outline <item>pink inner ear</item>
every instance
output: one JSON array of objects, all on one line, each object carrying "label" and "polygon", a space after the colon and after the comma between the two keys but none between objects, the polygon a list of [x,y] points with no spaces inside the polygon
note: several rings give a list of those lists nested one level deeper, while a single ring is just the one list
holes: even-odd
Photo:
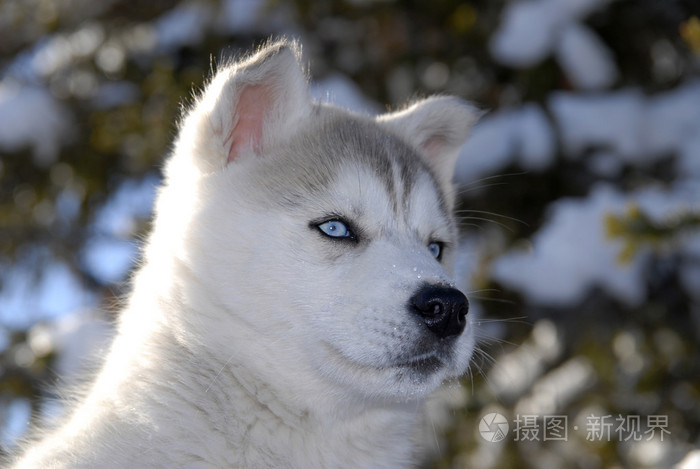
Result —
[{"label": "pink inner ear", "polygon": [[262,148],[262,135],[265,116],[265,113],[271,103],[271,94],[265,85],[249,85],[241,90],[234,115],[238,118],[235,126],[225,140],[224,144],[229,146],[227,164],[234,160],[247,147],[251,147],[254,153],[259,154]]},{"label": "pink inner ear", "polygon": [[423,142],[422,146],[427,156],[432,160],[438,159],[440,155],[444,149],[446,142],[446,138],[442,135],[437,134],[430,137],[424,142]]}]

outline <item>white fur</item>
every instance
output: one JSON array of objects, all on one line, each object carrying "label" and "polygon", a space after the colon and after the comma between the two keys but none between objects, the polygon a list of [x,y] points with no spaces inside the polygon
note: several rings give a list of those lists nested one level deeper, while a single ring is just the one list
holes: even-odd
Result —
[{"label": "white fur", "polygon": [[[451,98],[434,98],[378,120],[347,115],[359,126],[379,126],[406,142],[424,158],[410,185],[394,167],[394,203],[379,176],[359,159],[338,162],[325,154],[334,141],[315,143],[306,153],[293,150],[306,144],[317,125],[347,114],[309,102],[306,78],[299,66],[297,46],[279,42],[219,72],[184,121],[157,200],[154,230],[144,251],[144,263],[133,278],[133,292],[120,318],[117,337],[86,397],[59,427],[29,448],[16,463],[17,468],[235,467],[346,468],[403,468],[415,461],[414,429],[422,401],[447,378],[461,375],[467,368],[473,345],[471,326],[439,352],[426,345],[426,331],[407,308],[408,299],[422,283],[452,285],[450,252],[440,264],[425,247],[432,238],[455,241],[455,223],[442,209],[439,185],[446,194],[456,152],[475,118],[472,107]],[[309,224],[318,215],[343,213],[363,228],[361,241],[355,246],[326,238]],[[403,363],[438,355],[443,365],[423,375]],[[311,165],[305,162],[316,149],[323,154]],[[300,193],[302,202],[285,200]],[[408,208],[397,213],[396,205]]]}]

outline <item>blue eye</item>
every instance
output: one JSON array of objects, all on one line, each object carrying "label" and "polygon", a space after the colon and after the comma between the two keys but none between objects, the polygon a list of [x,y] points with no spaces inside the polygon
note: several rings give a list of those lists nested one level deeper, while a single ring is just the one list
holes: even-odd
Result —
[{"label": "blue eye", "polygon": [[428,245],[428,249],[435,259],[439,260],[441,259],[442,251],[442,243],[438,242],[432,242]]},{"label": "blue eye", "polygon": [[346,224],[338,220],[330,220],[317,225],[317,226],[320,231],[326,235],[333,238],[354,238],[354,235],[350,229],[346,225]]}]

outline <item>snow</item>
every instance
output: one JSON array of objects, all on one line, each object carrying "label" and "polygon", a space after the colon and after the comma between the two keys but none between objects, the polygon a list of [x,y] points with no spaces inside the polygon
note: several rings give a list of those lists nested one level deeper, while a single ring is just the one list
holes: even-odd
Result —
[{"label": "snow", "polygon": [[258,28],[259,24],[264,17],[266,3],[262,0],[226,0],[222,2],[221,10],[218,15],[219,29],[230,34],[236,33],[241,34],[253,32]]},{"label": "snow", "polygon": [[51,35],[41,41],[32,49],[26,52],[25,77],[32,79],[36,77],[47,77],[61,70],[71,67],[79,60],[91,56],[102,43],[105,37],[105,32],[101,26],[93,23],[88,23],[76,31],[68,34],[59,34]]},{"label": "snow", "polygon": [[168,50],[175,49],[185,46],[198,44],[203,40],[206,28],[212,17],[212,11],[203,3],[191,3],[183,2],[157,19],[155,23],[155,28],[158,46],[163,49]]},{"label": "snow", "polygon": [[100,357],[98,352],[106,347],[109,339],[113,333],[113,327],[92,310],[78,310],[62,316],[51,322],[37,325],[30,330],[29,337],[29,345],[38,352],[43,348],[57,352],[57,358],[53,365],[63,380],[69,382],[78,378],[88,365],[94,364]]},{"label": "snow", "polygon": [[222,34],[232,35],[270,33],[277,33],[290,28],[290,19],[293,15],[293,10],[283,3],[271,5],[263,0],[225,0],[215,7],[205,3],[197,3],[183,2],[157,19],[155,25],[158,46],[167,50],[185,46],[192,46],[201,42],[206,34],[214,30]]},{"label": "snow", "polygon": [[36,163],[42,166],[48,166],[56,160],[61,145],[71,140],[72,133],[71,129],[72,118],[68,110],[61,104],[44,88],[40,87],[23,85],[11,79],[7,79],[0,82],[0,148],[10,151],[16,151],[26,147],[31,148]]},{"label": "snow", "polygon": [[[139,181],[131,180],[125,181],[97,215],[91,227],[93,233],[81,251],[81,261],[89,273],[105,284],[123,281],[138,256],[138,244],[133,239],[136,221],[150,216],[155,196],[155,188],[159,180],[154,174]],[[15,329],[26,328],[37,322],[60,316],[95,304],[96,298],[81,282],[65,263],[50,259],[42,270],[38,284],[34,283],[32,263],[40,260],[42,253],[36,253],[33,258],[27,260],[27,264],[20,264],[3,270],[3,287],[0,297],[0,323]],[[71,215],[69,209],[64,215]]]},{"label": "snow", "polygon": [[82,306],[85,300],[89,300],[91,296],[87,293],[79,294],[83,289],[81,283],[77,277],[70,269],[68,265],[62,262],[56,262],[43,268],[42,279],[35,293],[36,295],[35,299],[37,308],[44,316],[51,317],[57,317],[67,312]]},{"label": "snow", "polygon": [[125,181],[106,204],[101,208],[96,217],[92,228],[93,234],[82,249],[81,260],[85,268],[96,278],[104,284],[113,283],[123,281],[135,262],[139,253],[138,244],[133,240],[138,220],[147,218],[151,215],[155,198],[156,188],[159,181],[158,177],[151,175],[139,181],[133,180]]},{"label": "snow", "polygon": [[473,181],[477,181],[486,175],[492,174],[510,163],[515,149],[512,142],[511,129],[512,112],[500,111],[486,116],[476,123],[460,153],[456,165],[454,178],[458,183],[466,185]]},{"label": "snow", "polygon": [[94,229],[98,235],[107,235],[119,238],[126,239],[133,236],[136,220],[146,218],[151,215],[157,188],[161,178],[154,174],[150,174],[140,180],[125,180],[99,211],[95,218]]},{"label": "snow", "polygon": [[[68,386],[78,384],[80,378],[89,367],[96,364],[109,343],[109,339],[113,334],[113,328],[89,309],[77,312],[67,313],[53,320],[41,322],[33,326],[28,332],[27,343],[21,346],[21,352],[30,362],[36,357],[43,357],[55,352],[56,358],[52,364],[53,369],[60,377],[63,384]],[[4,422],[0,429],[1,443],[4,448],[11,449],[26,432],[30,421],[31,407],[28,399],[14,398],[6,410]],[[41,418],[49,424],[54,423],[56,418],[62,415],[65,403],[58,400],[46,400],[41,407]]]},{"label": "snow", "polygon": [[[598,287],[614,298],[633,307],[644,301],[646,288],[644,269],[648,253],[645,247],[628,263],[621,263],[618,259],[622,246],[620,240],[606,238],[604,223],[605,217],[610,214],[622,214],[629,206],[637,206],[656,223],[667,222],[683,211],[696,210],[700,205],[700,185],[696,184],[678,184],[669,189],[653,187],[644,188],[629,194],[624,194],[605,184],[597,185],[588,197],[577,199],[562,199],[552,204],[549,218],[542,228],[533,236],[531,250],[513,249],[500,256],[492,265],[492,277],[510,287],[522,292],[534,303],[556,306],[572,305],[582,301],[591,288]],[[700,233],[696,231],[677,241],[680,245],[679,250],[690,249],[700,243]],[[687,284],[695,279],[691,271],[684,275]],[[700,283],[692,287],[700,290]]]},{"label": "snow", "polygon": [[0,435],[2,435],[0,442],[5,449],[12,449],[20,437],[24,435],[27,429],[28,423],[31,418],[31,404],[29,399],[23,398],[12,399],[5,410],[4,421],[1,428]]},{"label": "snow", "polygon": [[92,99],[92,106],[96,109],[105,110],[136,102],[140,95],[140,91],[136,85],[132,83],[124,81],[112,81],[101,84],[97,89],[95,94]]},{"label": "snow", "polygon": [[612,0],[539,0],[549,8],[551,14],[559,18],[559,21],[563,23],[573,20],[579,20],[602,8]]},{"label": "snow", "polygon": [[561,30],[570,27],[607,3],[610,0],[519,0],[511,3],[504,8],[501,24],[492,37],[491,44],[491,50],[493,57],[501,63],[516,67],[527,67],[537,64],[549,55],[558,41]]},{"label": "snow", "polygon": [[[663,224],[684,213],[697,213],[700,199],[700,81],[690,81],[670,91],[648,96],[635,87],[605,92],[557,92],[551,95],[546,105],[553,119],[564,155],[570,159],[583,159],[594,174],[604,177],[618,177],[625,166],[643,167],[674,154],[677,179],[669,187],[646,186],[629,193],[621,192],[608,185],[597,185],[586,198],[559,200],[551,204],[548,220],[532,239],[531,250],[511,249],[492,264],[492,277],[507,286],[523,293],[531,302],[559,306],[577,304],[595,286],[627,305],[639,305],[645,298],[646,284],[644,267],[649,254],[645,248],[627,265],[617,261],[622,248],[621,241],[605,238],[604,219],[607,214],[622,214],[629,206],[637,206],[656,223]],[[527,103],[519,108],[495,112],[485,117],[476,125],[459,158],[455,173],[455,181],[463,186],[495,174],[514,163],[527,170],[544,170],[553,164],[557,143],[554,131],[545,111],[536,104]],[[689,261],[681,267],[680,275],[688,292],[700,291],[700,273]],[[700,235],[697,231],[683,234],[670,248],[691,259],[691,246],[695,246]]]},{"label": "snow", "polygon": [[555,57],[571,82],[576,88],[584,90],[594,90],[606,88],[614,84],[619,74],[614,58],[611,52],[598,36],[587,27],[577,23],[570,23],[561,33],[560,37],[555,46]]},{"label": "snow", "polygon": [[[700,80],[694,79],[682,84],[676,88],[656,95],[649,98],[646,107],[643,135],[648,152],[661,153],[679,151],[687,144],[688,140],[695,140],[700,133]],[[696,153],[693,158],[698,158]]]},{"label": "snow", "polygon": [[[491,51],[496,60],[514,67],[525,67],[534,65],[553,53],[574,86],[584,92],[552,92],[546,104],[555,124],[559,140],[566,156],[572,159],[587,157],[586,162],[593,173],[603,177],[618,176],[625,165],[641,166],[672,154],[676,156],[676,168],[679,178],[698,178],[700,171],[700,80],[691,80],[672,90],[647,97],[640,89],[632,88],[604,92],[617,80],[618,72],[611,52],[596,34],[581,22],[587,15],[607,4],[609,0],[531,0],[513,2],[504,9],[501,26],[492,36]],[[483,118],[475,127],[460,156],[455,173],[455,180],[460,184],[466,184],[494,174],[508,165],[517,164],[527,170],[544,170],[553,162],[557,143],[552,126],[544,110],[531,102],[519,108],[499,111]]]},{"label": "snow", "polygon": [[588,149],[603,149],[628,164],[639,165],[655,161],[670,154],[675,154],[678,159],[678,174],[685,177],[699,172],[698,153],[700,149],[700,82],[693,80],[673,90],[648,97],[636,88],[627,88],[617,91],[601,93],[582,93],[560,92],[551,94],[548,105],[557,125],[565,154],[572,158],[582,157]]},{"label": "snow", "polygon": [[12,329],[25,329],[37,322],[61,316],[67,313],[87,305],[93,305],[96,300],[95,295],[90,292],[83,286],[78,278],[64,262],[52,260],[43,267],[38,283],[34,279],[32,267],[28,265],[17,265],[3,273],[3,289],[0,298],[0,323]]},{"label": "snow", "polygon": [[633,193],[635,203],[638,204],[645,214],[654,222],[658,224],[664,224],[671,221],[682,213],[691,213],[700,214],[700,184],[696,181],[686,181],[677,183],[667,189],[656,186],[648,187]]},{"label": "snow", "polygon": [[[55,161],[62,146],[71,140],[73,119],[68,110],[46,87],[47,78],[74,65],[78,61],[94,57],[99,67],[108,72],[113,72],[123,66],[125,49],[138,48],[138,53],[147,54],[159,49],[168,50],[199,44],[215,22],[219,29],[227,32],[246,31],[261,27],[263,20],[267,23],[278,20],[283,6],[266,12],[263,0],[227,0],[216,13],[205,3],[182,2],[152,22],[136,26],[119,37],[108,38],[103,27],[95,23],[88,23],[71,33],[49,35],[21,53],[3,70],[3,78],[0,82],[0,149],[15,151],[30,146],[37,164],[47,166]],[[75,94],[91,99],[98,109],[105,109],[138,99],[138,89],[131,84],[115,82],[98,83],[91,73],[75,73],[72,78]],[[341,78],[335,78],[332,85],[337,88],[336,93],[348,104],[358,103],[361,112],[373,112],[374,106],[359,98],[359,93],[350,89],[353,85],[341,82]]]},{"label": "snow", "polygon": [[700,133],[696,134],[690,135],[678,142],[679,148],[679,158],[676,173],[684,178],[692,178],[700,180]]},{"label": "snow", "polygon": [[644,98],[640,91],[633,88],[609,93],[577,93],[561,92],[553,93],[549,100],[549,107],[554,117],[566,155],[573,158],[583,155],[586,150],[594,148],[606,149],[627,160],[635,160],[646,153],[642,136],[644,120]]},{"label": "snow", "polygon": [[502,23],[491,38],[490,50],[494,58],[501,63],[520,68],[528,67],[539,63],[549,55],[559,24],[559,16],[553,15],[548,3],[541,1],[518,1],[510,4],[504,9]]},{"label": "snow", "polygon": [[487,381],[491,389],[499,400],[514,401],[527,392],[546,370],[548,366],[556,362],[561,356],[564,350],[563,336],[554,323],[548,320],[539,320],[534,324],[530,337],[515,350],[500,357],[489,372]]},{"label": "snow", "polygon": [[491,38],[490,48],[492,56],[500,63],[517,68],[531,67],[541,62],[553,53],[573,85],[582,89],[601,89],[611,85],[617,78],[618,72],[611,52],[592,30],[580,23],[581,20],[604,5],[609,0],[522,0],[511,3],[504,8],[501,24]]},{"label": "snow", "polygon": [[116,283],[124,280],[127,274],[136,261],[139,253],[138,247],[134,242],[106,237],[92,237],[83,248],[81,258],[84,268],[104,285]]},{"label": "snow", "polygon": [[586,162],[589,170],[596,176],[604,178],[615,178],[620,176],[624,168],[623,163],[616,153],[606,149],[601,150],[596,150],[589,155]]},{"label": "snow", "polygon": [[80,213],[81,203],[82,203],[81,196],[77,190],[70,188],[64,189],[57,195],[55,205],[55,211],[56,215],[65,222],[74,222]]},{"label": "snow", "polygon": [[637,256],[628,264],[622,265],[616,260],[622,248],[621,242],[605,238],[604,217],[609,213],[621,214],[630,202],[624,195],[607,185],[601,185],[596,187],[587,199],[562,199],[552,203],[549,221],[533,236],[531,250],[513,249],[495,260],[492,266],[492,275],[494,279],[525,294],[532,302],[557,306],[576,304],[596,285],[615,298],[629,305],[638,305],[644,300],[645,288],[641,266],[644,256]]},{"label": "snow", "polygon": [[483,117],[475,126],[461,151],[455,171],[455,181],[465,185],[494,173],[506,166],[517,162],[523,169],[539,171],[548,168],[553,162],[556,149],[554,132],[548,119],[539,105],[532,103],[528,103],[517,109],[496,112]]},{"label": "snow", "polygon": [[534,383],[528,395],[519,401],[515,409],[516,415],[552,415],[562,413],[572,401],[593,386],[597,379],[596,371],[588,359],[582,356],[575,356],[545,375]]},{"label": "snow", "polygon": [[556,147],[554,131],[541,106],[530,103],[522,107],[513,123],[516,146],[520,151],[520,164],[524,169],[539,171],[547,168],[554,162]]}]

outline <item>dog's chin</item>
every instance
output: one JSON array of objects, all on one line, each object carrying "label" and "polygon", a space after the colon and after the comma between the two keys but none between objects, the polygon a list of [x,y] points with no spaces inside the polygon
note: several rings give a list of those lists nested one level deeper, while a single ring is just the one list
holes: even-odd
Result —
[{"label": "dog's chin", "polygon": [[346,391],[350,391],[363,399],[372,398],[387,400],[406,401],[418,399],[425,397],[437,389],[445,379],[449,377],[453,368],[452,358],[450,354],[436,351],[432,353],[426,353],[397,361],[377,360],[377,364],[361,363],[345,354],[330,344],[324,343],[324,357],[319,366],[321,371],[326,378],[341,386]]}]

